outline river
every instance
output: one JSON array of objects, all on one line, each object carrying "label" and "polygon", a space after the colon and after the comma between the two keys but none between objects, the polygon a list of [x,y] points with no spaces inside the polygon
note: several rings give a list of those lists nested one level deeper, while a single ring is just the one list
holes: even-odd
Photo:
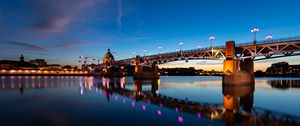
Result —
[{"label": "river", "polygon": [[[199,104],[216,105],[222,106],[225,95],[233,91],[227,89],[222,86],[222,77],[208,76],[161,76],[159,81],[145,81],[139,82],[133,81],[133,77],[115,78],[90,77],[84,76],[1,76],[0,81],[0,121],[1,125],[80,125],[123,125],[156,126],[161,125],[166,126],[183,125],[192,126],[196,125],[213,126],[226,125],[230,124],[224,119],[212,118],[203,112],[192,112],[186,108],[180,106],[178,103],[187,104],[190,102]],[[251,98],[250,103],[252,114],[259,110],[266,111],[280,115],[289,115],[296,118],[300,117],[300,87],[300,78],[256,78],[254,88],[243,87],[232,95],[239,95],[240,91],[245,94],[250,94]],[[233,125],[243,125],[245,123],[234,121]],[[172,99],[167,102],[164,99]],[[175,104],[179,107],[173,107]],[[182,101],[177,103],[177,100]]]}]

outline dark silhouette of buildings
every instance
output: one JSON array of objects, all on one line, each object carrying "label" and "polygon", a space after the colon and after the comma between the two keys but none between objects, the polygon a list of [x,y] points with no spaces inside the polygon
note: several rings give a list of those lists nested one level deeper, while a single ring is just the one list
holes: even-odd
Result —
[{"label": "dark silhouette of buildings", "polygon": [[217,71],[213,70],[209,71],[201,69],[197,70],[193,67],[188,67],[190,68],[164,68],[160,69],[160,74],[163,75],[175,75],[186,76],[184,75],[188,76],[203,75],[213,75],[220,76],[224,73],[221,71]]},{"label": "dark silhouette of buildings", "polygon": [[[62,66],[58,64],[47,64],[47,63],[44,59],[40,59],[30,60],[29,62],[25,61],[25,58],[23,54],[21,54],[19,58],[19,61],[9,60],[0,60],[0,69],[13,70],[13,69],[16,70],[62,70],[63,68],[63,66]],[[77,68],[75,69],[70,66],[70,65],[64,66],[64,70],[77,70]]]},{"label": "dark silhouette of buildings", "polygon": [[22,53],[20,57],[19,56],[19,61],[7,60],[1,60],[0,63],[0,69],[32,69],[36,68],[36,65],[30,63],[25,61],[24,59],[25,59]]},{"label": "dark silhouette of buildings", "polygon": [[275,63],[271,65],[271,66],[266,69],[266,74],[269,75],[280,76],[284,75],[293,76],[299,76],[300,74],[300,65],[290,65],[286,62],[277,62],[279,63]]},{"label": "dark silhouette of buildings", "polygon": [[47,65],[47,62],[43,59],[36,59],[34,60],[33,60],[28,61],[32,64],[38,65],[41,66]]},{"label": "dark silhouette of buildings", "polygon": [[23,59],[25,59],[22,53],[20,57],[19,56],[19,61],[22,62],[26,61]]}]

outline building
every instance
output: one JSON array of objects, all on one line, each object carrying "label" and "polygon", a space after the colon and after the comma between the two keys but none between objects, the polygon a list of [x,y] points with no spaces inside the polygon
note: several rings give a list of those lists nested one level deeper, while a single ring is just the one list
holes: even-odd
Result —
[{"label": "building", "polygon": [[19,61],[22,62],[26,61],[23,59],[25,59],[22,53],[20,57],[19,56]]},{"label": "building", "polygon": [[39,65],[37,66],[42,66],[47,65],[47,62],[43,59],[37,59],[33,60],[28,61],[32,64]]},{"label": "building", "polygon": [[289,73],[293,74],[297,74],[300,75],[300,65],[290,65],[289,69]]},{"label": "building", "polygon": [[57,64],[50,64],[48,65],[38,66],[38,69],[41,70],[62,70],[62,66]]},{"label": "building", "polygon": [[24,59],[25,59],[22,53],[20,57],[19,56],[19,61],[7,60],[1,60],[0,63],[0,69],[26,69],[30,70],[33,69],[37,69],[37,66],[28,62],[25,61]]},{"label": "building", "polygon": [[105,64],[109,66],[110,65],[114,64],[115,62],[114,57],[111,53],[109,48],[103,58],[103,64]]},{"label": "building", "polygon": [[266,74],[273,75],[296,75],[298,74],[299,76],[300,72],[300,65],[290,65],[286,62],[277,62],[279,63],[275,63],[271,65],[271,66],[266,69]]}]

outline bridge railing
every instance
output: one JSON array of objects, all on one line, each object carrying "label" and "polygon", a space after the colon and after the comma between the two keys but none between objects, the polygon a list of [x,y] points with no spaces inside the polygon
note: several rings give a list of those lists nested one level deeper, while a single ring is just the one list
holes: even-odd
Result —
[{"label": "bridge railing", "polygon": [[[300,40],[300,36],[295,36],[293,37],[280,38],[276,39],[264,40],[257,41],[256,44],[269,44],[274,43],[287,42]],[[246,46],[250,46],[253,45],[253,42],[245,42],[247,43],[242,43],[236,44],[236,47]]]}]

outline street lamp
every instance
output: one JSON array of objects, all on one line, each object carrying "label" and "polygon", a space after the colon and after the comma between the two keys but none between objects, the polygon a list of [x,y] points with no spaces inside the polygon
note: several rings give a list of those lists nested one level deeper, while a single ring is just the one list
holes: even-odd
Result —
[{"label": "street lamp", "polygon": [[271,34],[267,34],[265,38],[269,41],[271,40],[273,36]]},{"label": "street lamp", "polygon": [[213,40],[215,39],[214,35],[211,35],[209,38],[211,42],[211,49],[213,55]]},{"label": "street lamp", "polygon": [[260,31],[259,30],[257,27],[255,27],[251,29],[251,31],[254,35],[254,41],[256,41],[256,33]]},{"label": "street lamp", "polygon": [[162,47],[160,46],[158,47],[159,55],[161,53]]},{"label": "street lamp", "polygon": [[144,58],[145,57],[146,49],[143,50],[144,54]]},{"label": "street lamp", "polygon": [[183,42],[181,42],[179,43],[180,49],[181,52],[182,50]]}]

